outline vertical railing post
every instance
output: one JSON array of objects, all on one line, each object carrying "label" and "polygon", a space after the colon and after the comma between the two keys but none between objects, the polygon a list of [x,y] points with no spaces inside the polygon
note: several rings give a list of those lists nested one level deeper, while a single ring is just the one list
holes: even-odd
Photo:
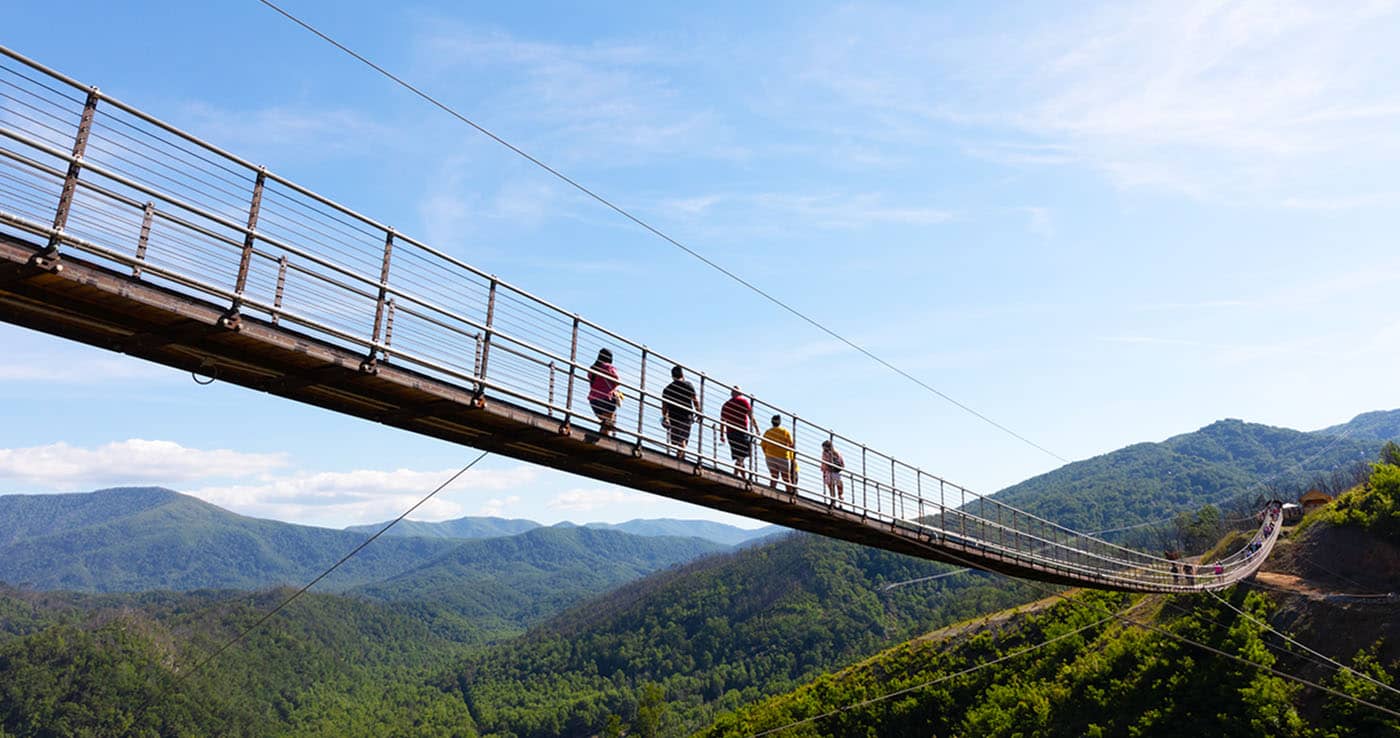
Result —
[{"label": "vertical railing post", "polygon": [[244,235],[244,241],[234,288],[234,296],[232,306],[220,320],[220,324],[231,330],[238,330],[241,321],[240,311],[250,269],[252,255],[256,240],[255,235],[259,216],[260,206],[266,180],[266,167],[260,167],[256,176],[248,213],[247,224]]},{"label": "vertical railing post", "polygon": [[387,364],[390,360],[394,321],[396,309],[395,300],[391,298],[387,301],[386,308],[386,314],[385,331],[381,361]]},{"label": "vertical railing post", "polygon": [[485,326],[485,331],[481,346],[481,357],[478,375],[478,386],[474,403],[479,406],[484,405],[485,381],[487,377],[490,350],[494,324],[494,317],[499,281],[493,275],[490,279]]},{"label": "vertical railing post", "polygon": [[547,413],[552,417],[554,410],[555,388],[555,372],[556,366],[554,361],[550,361],[547,366],[548,368],[548,396]]},{"label": "vertical railing post", "polygon": [[148,247],[154,212],[154,203],[148,201],[143,208],[143,215],[138,237],[137,247],[135,253],[135,263],[132,270],[132,276],[138,279],[141,275]]},{"label": "vertical railing post", "polygon": [[898,503],[898,497],[896,471],[896,462],[894,458],[890,457],[892,499],[891,516],[896,518],[900,516],[900,506]]},{"label": "vertical railing post", "polygon": [[288,264],[288,257],[284,254],[278,258],[278,270],[274,293],[273,312],[271,317],[271,321],[274,326],[280,322],[280,313],[283,302]]},{"label": "vertical railing post", "polygon": [[862,480],[862,516],[864,517],[868,511],[868,483],[869,481],[867,471],[867,455],[868,449],[862,444],[861,470]]},{"label": "vertical railing post", "polygon": [[569,371],[566,394],[565,413],[560,433],[564,435],[569,435],[574,403],[574,392],[577,360],[578,338],[580,319],[575,314],[572,318],[571,338],[569,360]]},{"label": "vertical railing post", "polygon": [[[790,488],[795,499],[799,493],[797,472],[798,468],[798,418],[794,413],[792,416],[792,458],[789,465],[789,471],[791,483]],[[816,471],[820,473],[819,467]]]},{"label": "vertical railing post", "polygon": [[965,510],[966,504],[966,488],[959,487],[961,499],[961,503],[959,507],[960,526],[961,534],[966,545],[966,519],[967,515]]},{"label": "vertical railing post", "polygon": [[924,499],[922,495],[922,474],[921,470],[915,469],[916,491],[918,514],[918,522],[923,523],[925,519],[924,508]]},{"label": "vertical railing post", "polygon": [[39,268],[54,271],[61,271],[58,252],[74,198],[93,121],[95,111],[99,98],[98,88],[92,86],[88,92],[72,148],[72,158],[69,162],[57,205],[52,229],[46,249],[30,258],[30,264]]},{"label": "vertical railing post", "polygon": [[[704,451],[705,403],[706,376],[700,372],[698,398],[700,411],[695,419],[697,427],[694,429],[697,437],[696,462],[696,470],[699,470],[705,457]],[[712,441],[712,449],[714,444]]]},{"label": "vertical railing post", "polygon": [[366,358],[361,365],[361,370],[372,374],[376,371],[378,347],[386,301],[388,283],[395,232],[393,228],[386,229],[378,291],[369,352]]},{"label": "vertical railing post", "polygon": [[636,444],[634,448],[634,456],[641,457],[641,451],[645,410],[647,369],[649,350],[644,346],[641,353],[640,374],[638,395],[637,432]]}]

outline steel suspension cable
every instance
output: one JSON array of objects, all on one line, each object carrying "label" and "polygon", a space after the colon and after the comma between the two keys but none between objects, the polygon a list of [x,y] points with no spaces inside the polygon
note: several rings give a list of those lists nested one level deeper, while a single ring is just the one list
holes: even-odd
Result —
[{"label": "steel suspension cable", "polygon": [[532,155],[359,53],[341,43],[307,22],[269,0],[257,0],[264,5],[434,106],[484,135],[614,212],[748,289],[778,307],[879,364],[957,407],[1015,438],[1064,463],[1069,463],[1068,459],[1002,424],[911,374],[807,314],[671,236],[650,223]]},{"label": "steel suspension cable", "polygon": [[1208,593],[1229,608],[1252,622],[1273,632],[1288,642],[1319,658],[1323,659],[1338,669],[1360,678],[1394,694],[1400,695],[1400,690],[1393,687],[1355,670],[1317,651],[1298,641],[1285,632],[1269,623],[1258,619],[1236,606],[1214,591]]},{"label": "steel suspension cable", "polygon": [[334,563],[276,606],[264,614],[255,622],[221,645],[186,671],[180,673],[173,684],[148,697],[134,714],[133,720],[127,731],[128,735],[156,697],[162,696],[175,686],[197,673],[223,653],[241,641],[362,550],[462,476],[488,455],[490,451],[484,451],[394,519],[390,521]]}]

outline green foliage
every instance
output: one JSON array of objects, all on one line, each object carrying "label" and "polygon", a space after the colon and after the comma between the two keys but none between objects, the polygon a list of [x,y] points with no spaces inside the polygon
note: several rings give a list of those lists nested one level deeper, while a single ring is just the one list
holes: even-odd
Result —
[{"label": "green foliage", "polygon": [[[159,589],[189,590],[218,587],[250,589],[306,581],[365,539],[363,534],[244,517],[184,495],[158,488],[121,488],[85,494],[0,496],[0,580],[33,588],[108,592]],[[412,538],[380,539],[326,580],[327,587],[345,587],[396,575],[450,550],[461,542]]]},{"label": "green foliage", "polygon": [[[1104,615],[1125,605],[1123,595],[1085,594],[1041,612],[1019,618],[1013,626],[986,629],[950,642],[930,639],[903,644],[838,674],[824,676],[799,689],[724,716],[699,735],[711,738],[748,735],[805,720],[812,721],[784,731],[783,735],[842,736],[932,735],[1024,736],[1156,736],[1211,735],[1303,737],[1306,726],[1292,706],[1293,685],[1257,669],[1191,647],[1152,632],[1125,628],[1112,620],[1094,625]],[[1271,665],[1274,659],[1263,645],[1261,627],[1212,600],[1179,600],[1172,605],[1183,610],[1159,623],[1168,630],[1264,665]],[[1265,614],[1266,601],[1252,594],[1237,604],[1258,618]],[[1025,653],[1018,652],[1087,626],[1085,631]],[[1010,659],[959,676],[960,672],[1008,654]]]},{"label": "green foliage", "polygon": [[223,593],[154,593],[139,595],[41,595],[0,590],[5,612],[28,609],[32,619],[25,633],[0,637],[0,729],[16,736],[82,735],[103,736],[129,734],[137,736],[392,735],[475,736],[475,729],[465,705],[449,685],[435,686],[433,676],[464,653],[460,647],[432,636],[423,625],[374,604],[326,595],[306,595],[198,673],[190,668],[288,595],[284,589],[251,595]]},{"label": "green foliage", "polygon": [[1345,493],[1329,505],[1309,516],[1309,524],[1320,522],[1341,526],[1354,526],[1371,532],[1383,538],[1400,538],[1400,466],[1384,463],[1373,464],[1372,474],[1366,484]]},{"label": "green foliage", "polygon": [[1382,448],[1379,457],[1380,463],[1396,466],[1400,466],[1400,445],[1393,441],[1387,441]]},{"label": "green foliage", "polygon": [[398,576],[351,590],[355,594],[392,603],[428,624],[439,634],[462,642],[484,642],[519,635],[526,628],[578,602],[645,575],[723,549],[720,545],[696,538],[646,537],[613,531],[578,527],[540,527],[519,535],[464,542],[444,556]]},{"label": "green foliage", "polygon": [[[631,723],[633,732],[650,730],[654,720],[661,735],[679,735],[707,722],[715,713],[794,686],[838,666],[927,629],[1027,600],[1032,589],[1019,583],[975,573],[884,592],[883,585],[947,571],[947,566],[801,534],[732,554],[714,557],[638,582],[564,614],[521,638],[469,659],[458,680],[484,734],[533,738],[594,735],[605,729],[611,714]],[[666,699],[657,706],[658,690]]]},{"label": "green foliage", "polygon": [[[1400,720],[1389,717],[1357,702],[1329,694],[1323,707],[1324,725],[1313,734],[1313,738],[1345,738],[1351,736],[1366,736],[1374,738],[1400,738]],[[1384,669],[1378,657],[1381,644],[1377,643],[1370,648],[1357,653],[1351,665],[1355,673],[1339,671],[1329,681],[1328,686],[1343,693],[1392,710],[1400,711],[1400,701],[1393,692],[1380,685],[1393,688],[1397,680]]]},{"label": "green foliage", "polygon": [[[1161,517],[1165,511],[1192,509],[1241,495],[1256,494],[1259,479],[1273,479],[1280,488],[1301,484],[1320,474],[1375,456],[1376,442],[1309,433],[1233,420],[1225,420],[1159,443],[1140,443],[1088,460],[1073,463],[1000,491],[996,499],[1079,530],[1090,531],[1124,526]],[[1135,545],[1169,544],[1155,541],[1135,541]],[[1388,423],[1392,415],[1400,423],[1400,411],[1385,415]]]}]

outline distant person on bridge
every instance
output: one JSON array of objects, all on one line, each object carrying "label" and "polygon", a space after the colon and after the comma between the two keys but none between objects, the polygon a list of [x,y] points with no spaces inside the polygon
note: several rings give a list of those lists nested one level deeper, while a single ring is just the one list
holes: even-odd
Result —
[{"label": "distant person on bridge", "polygon": [[821,469],[827,495],[836,499],[844,499],[844,492],[841,474],[844,468],[844,460],[842,456],[835,448],[831,440],[827,440],[822,443]]},{"label": "distant person on bridge", "polygon": [[683,461],[685,457],[685,451],[691,431],[695,416],[701,413],[696,391],[692,383],[685,380],[682,367],[674,366],[671,372],[673,380],[662,392],[662,426],[667,429],[669,443],[677,449],[677,458]]},{"label": "distant person on bridge", "polygon": [[781,425],[781,416],[776,414],[771,417],[771,427],[763,433],[761,444],[770,477],[770,488],[776,488],[779,480],[786,482],[788,492],[792,494],[796,492],[796,469],[797,465],[793,448],[794,441],[791,433]]},{"label": "distant person on bridge", "polygon": [[613,436],[615,429],[615,414],[622,396],[618,389],[620,383],[619,376],[612,363],[613,357],[609,349],[600,349],[594,363],[588,371],[590,386],[588,400],[600,423],[600,435]]},{"label": "distant person on bridge", "polygon": [[744,468],[752,452],[752,437],[750,430],[757,432],[759,428],[753,417],[752,406],[748,399],[744,397],[740,388],[736,384],[731,391],[731,398],[722,405],[720,417],[725,432],[721,436],[721,442],[729,443],[731,456],[735,465],[735,475],[743,479],[749,478]]}]

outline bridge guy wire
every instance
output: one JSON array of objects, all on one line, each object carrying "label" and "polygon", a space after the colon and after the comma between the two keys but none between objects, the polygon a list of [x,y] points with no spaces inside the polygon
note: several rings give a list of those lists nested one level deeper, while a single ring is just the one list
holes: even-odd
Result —
[{"label": "bridge guy wire", "polygon": [[[1126,623],[1210,652],[1256,669],[1268,672],[1276,676],[1302,684],[1362,705],[1395,717],[1400,717],[1400,712],[1275,668],[1254,662],[1250,660],[1170,631],[1149,622],[1134,620],[1121,612],[1112,616]],[[1027,584],[1052,596],[1057,597],[1079,608],[1089,608],[1090,606],[1073,597],[1042,582],[1032,579],[1026,579]],[[955,554],[946,554],[949,559],[960,560],[965,565],[975,568],[971,561]]]},{"label": "bridge guy wire", "polygon": [[1261,621],[1238,607],[1214,591],[1208,591],[1211,595],[1232,610],[1249,620],[1275,633],[1288,642],[1315,656],[1324,660],[1339,670],[1360,678],[1394,694],[1400,695],[1400,690],[1384,683],[1368,675],[1355,670],[1317,651],[1298,641],[1285,632],[1267,622]]},{"label": "bridge guy wire", "polygon": [[1070,463],[1067,458],[1017,432],[911,374],[743,277],[669,235],[662,230],[515,145],[366,57],[336,40],[309,23],[269,0],[257,0],[264,5],[429,103],[469,126],[602,205],[763,298],[769,302],[870,359],[962,410],[1063,463]]},{"label": "bridge guy wire", "polygon": [[[753,734],[748,738],[761,738],[798,726],[819,721],[849,711],[891,699],[935,685],[939,683],[972,673],[1034,651],[1098,626],[1116,617],[1111,614],[1096,621],[1051,638],[1002,655],[996,658],[978,663],[953,673],[945,674],[924,682],[848,705],[842,706],[819,715],[811,716]],[[1145,598],[1124,608],[1122,613],[1126,613],[1140,606]]]},{"label": "bridge guy wire", "polygon": [[[1281,670],[1261,664],[1173,632],[1151,623],[1127,617],[1136,604],[1096,622],[1042,643],[1028,647],[981,664],[885,695],[840,707],[825,713],[798,720],[753,734],[748,738],[759,738],[781,732],[790,728],[820,720],[847,711],[909,693],[986,667],[1047,645],[1051,642],[1095,626],[1108,619],[1117,619],[1129,625],[1138,627],[1269,673],[1275,676],[1301,684],[1399,718],[1400,712]],[[1091,606],[1070,595],[1035,580],[1025,580],[1029,585],[1078,608],[1087,609]],[[953,554],[948,554],[948,558],[959,561],[969,569],[977,569],[971,561]],[[1349,668],[1319,653],[1330,665],[1352,672]],[[1164,603],[1180,611],[1187,612],[1168,598]],[[1218,627],[1225,627],[1212,619],[1200,618]],[[963,572],[955,571],[937,575],[933,579]],[[1266,648],[1282,649],[1265,641]],[[1324,665],[1315,659],[1307,659],[1318,665]]]},{"label": "bridge guy wire", "polygon": [[[180,673],[175,682],[177,684],[197,673],[227,650],[241,641],[362,550],[462,476],[488,455],[490,451],[484,451],[394,519],[390,521],[338,560],[276,606],[264,614],[255,622],[221,645],[190,669]],[[132,727],[154,700],[152,695],[138,709],[132,722]],[[169,686],[160,693],[169,691]]]}]

